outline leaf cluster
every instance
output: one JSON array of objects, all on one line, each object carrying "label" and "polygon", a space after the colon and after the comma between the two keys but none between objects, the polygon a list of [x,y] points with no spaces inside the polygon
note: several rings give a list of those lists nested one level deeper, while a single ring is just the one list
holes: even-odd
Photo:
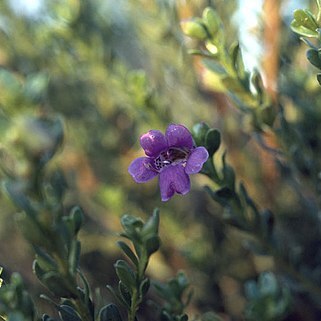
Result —
[{"label": "leaf cluster", "polygon": [[229,48],[226,42],[222,20],[213,8],[207,7],[204,10],[201,18],[193,18],[182,23],[182,30],[184,34],[200,41],[200,49],[190,49],[190,54],[201,57],[205,68],[209,71],[214,74],[217,79],[217,88],[212,89],[227,93],[241,110],[248,115],[253,129],[260,131],[265,126],[272,126],[275,118],[275,113],[271,99],[264,88],[261,76],[258,70],[250,72],[245,68],[241,49],[239,43],[235,42]]}]

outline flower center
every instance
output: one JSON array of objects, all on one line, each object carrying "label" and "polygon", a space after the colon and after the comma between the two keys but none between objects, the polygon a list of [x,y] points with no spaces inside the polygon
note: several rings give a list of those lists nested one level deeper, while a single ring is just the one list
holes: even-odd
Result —
[{"label": "flower center", "polygon": [[173,148],[173,147],[160,153],[160,154],[156,159],[155,157],[154,163],[155,169],[159,171],[165,167],[169,166],[170,165],[175,165],[181,163],[182,163],[185,167],[189,152],[186,150],[178,148]]}]

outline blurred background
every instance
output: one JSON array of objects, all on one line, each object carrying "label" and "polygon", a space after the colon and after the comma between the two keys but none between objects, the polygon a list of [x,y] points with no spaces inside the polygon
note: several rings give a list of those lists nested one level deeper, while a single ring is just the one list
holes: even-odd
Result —
[{"label": "blurred background", "polygon": [[[301,107],[308,108],[321,98],[314,75],[305,58],[305,49],[289,28],[294,7],[309,7],[309,1],[175,0],[33,0],[0,0],[0,112],[1,150],[12,147],[15,125],[22,116],[44,114],[61,115],[64,121],[65,135],[63,147],[50,166],[63,168],[69,188],[65,202],[67,208],[79,203],[86,213],[86,222],[81,233],[82,249],[81,264],[93,288],[100,288],[107,301],[109,294],[104,285],[116,283],[113,263],[121,255],[115,244],[120,230],[119,217],[126,213],[146,218],[156,206],[160,208],[162,248],[153,258],[148,272],[154,279],[165,280],[175,275],[178,270],[185,270],[195,291],[190,309],[192,314],[214,310],[221,312],[228,319],[241,319],[245,303],[243,282],[254,278],[261,272],[272,268],[274,263],[269,256],[255,256],[244,246],[247,236],[224,224],[221,219],[222,209],[211,201],[201,187],[211,182],[200,174],[192,178],[192,191],[186,196],[176,196],[168,203],[161,203],[157,180],[141,185],[136,184],[127,172],[127,167],[133,159],[142,155],[139,143],[139,136],[150,129],[165,130],[169,123],[180,123],[190,128],[201,120],[221,131],[229,162],[235,167],[239,179],[243,180],[253,198],[263,207],[267,207],[286,217],[296,203],[295,194],[284,185],[277,175],[272,157],[252,140],[244,116],[234,108],[216,76],[205,68],[199,58],[187,55],[187,49],[195,47],[196,43],[182,34],[179,22],[193,16],[200,16],[204,8],[209,5],[216,9],[222,18],[228,43],[240,40],[248,70],[259,68],[263,74],[265,84],[272,99],[282,99],[290,119],[297,120]],[[43,289],[31,272],[33,253],[21,236],[14,219],[15,210],[4,195],[0,195],[0,265],[4,267],[4,278],[14,271],[20,272],[40,306],[40,312],[50,311],[50,307],[38,298]]]}]

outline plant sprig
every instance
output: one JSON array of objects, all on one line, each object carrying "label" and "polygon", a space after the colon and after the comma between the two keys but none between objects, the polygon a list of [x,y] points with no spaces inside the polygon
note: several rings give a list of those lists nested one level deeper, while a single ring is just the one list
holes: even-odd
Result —
[{"label": "plant sprig", "polygon": [[159,249],[160,241],[158,234],[159,222],[159,210],[155,209],[152,216],[145,223],[139,218],[129,215],[125,215],[120,219],[124,230],[121,234],[122,236],[131,242],[131,247],[126,243],[122,241],[118,241],[118,245],[125,255],[127,256],[131,263],[131,266],[125,260],[119,260],[114,264],[116,272],[119,279],[118,289],[114,290],[111,286],[107,286],[108,288],[114,295],[122,306],[126,309],[128,317],[128,321],[133,321],[137,320],[137,312],[150,286],[150,280],[145,274],[151,255]]}]

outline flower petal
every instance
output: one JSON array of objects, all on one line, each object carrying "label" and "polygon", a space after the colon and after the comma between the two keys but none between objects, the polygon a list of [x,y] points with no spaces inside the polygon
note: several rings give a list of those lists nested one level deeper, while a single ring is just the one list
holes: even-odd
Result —
[{"label": "flower petal", "polygon": [[193,146],[193,139],[191,134],[187,128],[182,125],[176,124],[172,124],[168,126],[168,127],[165,134],[168,144],[169,147],[183,147],[192,148]]},{"label": "flower petal", "polygon": [[128,168],[129,173],[137,183],[143,183],[148,181],[158,175],[158,173],[152,169],[152,163],[151,165],[152,159],[145,157],[141,157],[136,159],[132,162]]},{"label": "flower petal", "polygon": [[161,196],[162,201],[167,201],[173,196],[175,192],[179,194],[183,194],[184,195],[190,191],[190,181],[189,176],[185,173],[184,168],[181,164],[176,165],[171,165],[167,167],[162,170],[159,177],[159,181]]},{"label": "flower petal", "polygon": [[186,174],[193,174],[197,173],[201,170],[203,165],[207,160],[209,156],[208,152],[205,147],[198,147],[193,150],[188,159],[186,165],[185,170]]},{"label": "flower petal", "polygon": [[145,152],[146,155],[152,157],[157,157],[161,151],[167,148],[167,142],[165,137],[161,131],[157,130],[150,130],[150,131],[140,137],[140,143]]}]

